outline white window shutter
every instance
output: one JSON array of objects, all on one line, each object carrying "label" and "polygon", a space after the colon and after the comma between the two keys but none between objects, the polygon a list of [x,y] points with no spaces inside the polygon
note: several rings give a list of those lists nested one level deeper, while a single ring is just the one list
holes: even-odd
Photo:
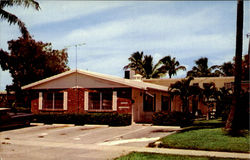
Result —
[{"label": "white window shutter", "polygon": [[41,110],[42,110],[43,97],[42,92],[39,92],[39,96],[38,105],[38,109]]},{"label": "white window shutter", "polygon": [[65,110],[69,109],[67,108],[68,106],[68,102],[67,104],[68,100],[68,92],[63,92],[63,109]]},{"label": "white window shutter", "polygon": [[112,110],[117,111],[117,91],[113,91],[112,102]]},{"label": "white window shutter", "polygon": [[90,92],[86,91],[84,93],[84,110],[88,110],[88,97],[89,99],[88,93]]}]

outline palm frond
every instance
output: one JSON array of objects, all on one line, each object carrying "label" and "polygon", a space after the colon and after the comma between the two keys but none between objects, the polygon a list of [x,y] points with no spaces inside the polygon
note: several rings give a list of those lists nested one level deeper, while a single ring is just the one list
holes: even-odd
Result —
[{"label": "palm frond", "polygon": [[5,8],[3,7],[18,5],[22,5],[27,8],[30,6],[31,6],[37,10],[41,9],[40,8],[39,3],[33,0],[1,0],[0,3],[0,8]]},{"label": "palm frond", "polygon": [[0,11],[1,19],[5,19],[11,24],[15,24],[17,23],[20,29],[23,36],[24,37],[30,37],[30,35],[24,23],[16,16],[15,15],[8,12],[2,9],[0,9]]}]

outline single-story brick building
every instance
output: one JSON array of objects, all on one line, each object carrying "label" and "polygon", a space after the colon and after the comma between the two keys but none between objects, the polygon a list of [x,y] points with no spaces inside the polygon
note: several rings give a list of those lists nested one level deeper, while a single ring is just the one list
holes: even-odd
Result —
[{"label": "single-story brick building", "polygon": [[108,112],[115,112],[132,114],[132,122],[148,122],[152,120],[152,113],[168,108],[170,104],[170,97],[168,93],[168,87],[145,82],[144,83],[138,75],[136,79],[127,79],[81,70],[71,70],[45,79],[44,79],[22,87],[25,90],[30,90],[33,94],[31,102],[31,110],[33,114],[46,113],[75,113]]},{"label": "single-story brick building", "polygon": [[[132,122],[149,122],[152,120],[152,116],[154,112],[164,111],[169,112],[178,111],[182,112],[182,102],[178,96],[176,96],[171,99],[168,93],[168,89],[172,83],[173,84],[182,79],[141,79],[141,76],[135,75],[131,72],[125,72],[125,78],[127,79],[83,70],[71,70],[36,82],[22,87],[25,90],[30,90],[33,94],[31,98],[31,110],[33,114],[46,113],[72,113],[76,114],[81,113],[112,112],[132,114]],[[232,88],[234,81],[234,77],[203,77],[199,78],[195,78],[192,80],[190,85],[197,85],[201,87],[201,89],[204,84],[215,83],[217,88],[225,87],[228,88]],[[217,107],[215,106],[212,108],[207,106],[197,97],[189,97],[189,110],[192,114],[197,112],[204,116]]]}]

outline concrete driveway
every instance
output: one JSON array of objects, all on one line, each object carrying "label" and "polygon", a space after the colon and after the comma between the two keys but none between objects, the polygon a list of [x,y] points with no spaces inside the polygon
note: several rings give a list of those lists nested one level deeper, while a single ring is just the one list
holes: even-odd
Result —
[{"label": "concrete driveway", "polygon": [[72,125],[42,125],[40,126],[36,126],[0,132],[0,156],[1,160],[21,159],[44,159],[48,160],[53,159],[75,159],[111,159],[127,153],[130,151],[129,147],[145,147],[149,143],[157,140],[160,138],[173,133],[180,128],[176,127],[165,127],[145,125],[134,125],[123,127],[111,127],[99,125],[74,126]]}]

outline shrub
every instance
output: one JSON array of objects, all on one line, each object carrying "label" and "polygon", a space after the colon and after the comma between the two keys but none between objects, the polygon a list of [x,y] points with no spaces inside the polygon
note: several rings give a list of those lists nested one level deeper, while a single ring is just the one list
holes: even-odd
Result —
[{"label": "shrub", "polygon": [[152,120],[154,125],[162,125],[179,126],[183,127],[186,126],[191,125],[193,121],[194,117],[190,113],[176,112],[156,112],[158,113],[154,113],[153,116]]},{"label": "shrub", "polygon": [[131,123],[131,115],[129,114],[108,113],[96,113],[76,114],[51,114],[45,113],[43,114],[36,114],[34,117],[34,122],[36,122],[48,124],[56,123],[71,124],[81,125],[88,124],[103,124],[113,126],[123,126],[130,125]]}]

